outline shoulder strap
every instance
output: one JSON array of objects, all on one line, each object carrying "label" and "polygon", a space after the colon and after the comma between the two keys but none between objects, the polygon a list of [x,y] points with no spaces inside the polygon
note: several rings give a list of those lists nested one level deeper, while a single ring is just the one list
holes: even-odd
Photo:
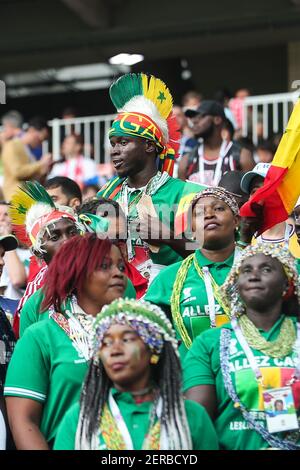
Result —
[{"label": "shoulder strap", "polygon": [[100,197],[111,199],[119,192],[123,182],[125,178],[115,177],[110,180],[98,191],[97,195],[98,199]]},{"label": "shoulder strap", "polygon": [[190,164],[194,162],[194,160],[197,160],[198,158],[198,153],[199,143],[196,147],[191,150],[188,154],[188,163]]},{"label": "shoulder strap", "polygon": [[227,154],[228,156],[231,155],[236,167],[236,170],[241,170],[240,157],[241,150],[242,148],[238,143],[234,142],[233,143]]},{"label": "shoulder strap", "polygon": [[191,254],[183,261],[180,267],[176,276],[174,284],[170,301],[172,317],[174,323],[179,334],[187,349],[191,348],[192,342],[184,323],[183,319],[180,313],[180,296],[184,283],[186,279],[187,273],[193,261],[195,255]]},{"label": "shoulder strap", "polygon": [[187,178],[196,171],[197,171],[198,155],[198,151],[199,145],[197,145],[192,151],[188,153],[187,175]]},{"label": "shoulder strap", "polygon": [[231,376],[229,364],[230,350],[231,331],[224,328],[221,330],[220,343],[220,358],[221,370],[223,378],[223,382],[227,393],[233,402],[235,409],[239,409],[243,417],[253,431],[258,433],[271,447],[284,450],[299,450],[300,446],[292,441],[286,439],[282,439],[268,432],[266,428],[253,418],[251,413],[247,409],[241,401],[234,387]]}]

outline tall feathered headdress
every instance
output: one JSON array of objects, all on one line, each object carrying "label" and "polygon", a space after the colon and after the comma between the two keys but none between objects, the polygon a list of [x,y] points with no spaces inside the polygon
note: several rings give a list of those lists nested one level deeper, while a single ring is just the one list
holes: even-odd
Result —
[{"label": "tall feathered headdress", "polygon": [[75,214],[69,207],[62,210],[56,206],[44,187],[37,182],[26,181],[22,184],[12,197],[9,209],[9,214],[11,218],[13,230],[20,241],[27,246],[32,247],[38,252],[42,252],[41,244],[44,233],[47,227],[50,223],[54,223],[60,219],[65,218],[72,219],[77,225],[77,219]]},{"label": "tall feathered headdress", "polygon": [[175,159],[178,155],[180,134],[176,118],[172,113],[173,101],[170,91],[162,80],[142,73],[138,74],[130,73],[121,77],[112,84],[110,88],[110,96],[112,101],[118,112],[118,116],[113,123],[110,131],[109,136],[132,136],[141,137],[155,142],[159,152],[160,162],[160,171],[166,171],[172,175]]}]

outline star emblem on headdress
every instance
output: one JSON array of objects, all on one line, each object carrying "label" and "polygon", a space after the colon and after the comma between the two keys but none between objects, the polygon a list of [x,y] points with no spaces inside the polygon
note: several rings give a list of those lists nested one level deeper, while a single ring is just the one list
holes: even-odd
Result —
[{"label": "star emblem on headdress", "polygon": [[166,98],[163,92],[159,92],[159,94],[157,98],[157,101],[158,99],[161,103],[162,104],[165,99],[166,101]]},{"label": "star emblem on headdress", "polygon": [[26,214],[27,210],[26,207],[25,207],[20,203],[17,208],[18,213],[21,214]]}]

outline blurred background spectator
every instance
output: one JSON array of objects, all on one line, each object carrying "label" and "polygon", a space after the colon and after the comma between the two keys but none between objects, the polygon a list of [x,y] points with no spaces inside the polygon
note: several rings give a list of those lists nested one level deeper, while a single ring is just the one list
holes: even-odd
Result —
[{"label": "blurred background spectator", "polygon": [[43,155],[40,161],[36,161],[35,157],[32,153],[32,149],[41,145],[44,140],[48,138],[49,132],[47,124],[44,119],[38,117],[30,120],[28,130],[19,137],[16,137],[5,142],[2,152],[3,174],[3,191],[5,200],[8,202],[22,181],[36,179],[42,182],[50,170],[53,156],[49,153]]}]

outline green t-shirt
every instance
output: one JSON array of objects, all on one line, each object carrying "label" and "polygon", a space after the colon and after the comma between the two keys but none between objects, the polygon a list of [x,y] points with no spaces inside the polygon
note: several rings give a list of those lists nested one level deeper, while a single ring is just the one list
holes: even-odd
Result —
[{"label": "green t-shirt", "polygon": [[[173,231],[174,229],[174,221],[178,205],[181,199],[189,194],[194,194],[203,190],[205,186],[189,182],[185,182],[181,180],[170,177],[151,197],[157,214],[160,220]],[[158,252],[153,254],[150,250],[150,256],[154,264],[158,264],[167,266],[182,260],[182,256],[180,255],[168,245],[162,244]],[[135,214],[136,212],[135,204],[131,203],[135,200],[138,200],[142,190],[138,189],[130,192],[128,204],[131,205],[130,215]],[[135,243],[138,246],[142,246],[142,242],[139,238]],[[114,197],[115,200],[119,200],[120,192]]]},{"label": "green t-shirt", "polygon": [[[257,450],[269,447],[268,443],[255,431],[249,428],[240,411],[234,407],[233,403],[226,391],[220,363],[220,335],[223,327],[231,330],[230,354],[230,371],[234,387],[241,401],[251,413],[253,418],[265,426],[265,417],[263,404],[262,391],[249,364],[245,354],[236,337],[230,323],[220,328],[212,329],[205,332],[196,338],[185,359],[183,366],[183,388],[185,392],[190,388],[201,385],[214,385],[216,390],[217,404],[217,417],[214,423],[219,440],[220,448],[228,450]],[[295,372],[296,358],[294,353],[282,358],[273,358],[251,348],[256,358],[263,377],[263,381],[267,388],[276,388],[285,386]],[[261,334],[269,341],[275,340],[279,333],[284,316],[281,316],[274,326],[267,332],[260,330]],[[293,392],[296,408],[300,410],[300,383],[296,382],[293,386]],[[275,433],[280,437],[282,433]]]},{"label": "green t-shirt", "polygon": [[18,342],[11,359],[7,373],[4,391],[4,395],[27,398],[40,402],[43,406],[40,428],[47,441],[52,444],[58,427],[68,408],[79,399],[80,392],[87,369],[87,362],[76,350],[64,330],[51,318],[47,318],[43,321],[39,321],[28,328],[23,336]]},{"label": "green t-shirt", "polygon": [[[41,304],[44,297],[42,289],[38,289],[27,301],[22,310],[20,330],[22,337],[18,343],[10,362],[10,366],[7,375],[4,395],[28,398],[41,402],[44,406],[40,428],[47,441],[52,443],[59,423],[67,410],[78,399],[87,368],[87,364],[84,358],[78,354],[65,332],[49,316],[49,310],[39,314]],[[124,296],[135,297],[135,291],[129,279]],[[71,309],[68,302],[66,308]]]},{"label": "green t-shirt", "polygon": [[40,313],[41,304],[44,298],[43,290],[40,288],[30,296],[28,300],[25,303],[20,313],[20,327],[19,331],[20,337],[22,337],[26,329],[33,324],[41,320],[49,318],[49,311],[47,310],[44,312]]},{"label": "green t-shirt", "polygon": [[[149,425],[149,416],[152,402],[144,402],[140,404],[136,404],[130,393],[119,393],[116,389],[112,389],[113,396],[117,403],[132,439],[134,450],[141,450],[144,439],[148,431]],[[205,409],[200,405],[194,402],[187,400],[185,405],[193,446],[193,450],[218,450],[217,436],[211,421]],[[54,450],[75,450],[75,438],[79,415],[79,403],[75,403],[67,412],[59,427],[55,441]],[[108,450],[101,435],[100,436],[99,448],[102,450]]]},{"label": "green t-shirt", "polygon": [[[49,317],[49,313],[48,311],[40,313],[40,309],[44,296],[42,288],[40,288],[32,295],[29,298],[24,305],[21,311],[20,316],[20,336],[21,338],[26,328],[39,321]],[[124,294],[124,298],[126,297],[132,299],[136,299],[136,292],[132,283],[130,279],[127,279],[127,284],[126,289]]]},{"label": "green t-shirt", "polygon": [[300,259],[298,259],[300,258],[296,259],[296,265],[299,276],[300,274]]},{"label": "green t-shirt", "polygon": [[[210,327],[208,299],[204,282],[197,272],[193,262],[188,271],[186,279],[184,283],[180,298],[180,313],[183,319],[184,325],[192,341],[201,333]],[[159,306],[167,312],[170,312],[170,302],[177,273],[182,263],[180,262],[168,267],[161,271],[151,284],[145,296],[145,300],[149,301]],[[232,266],[234,258],[234,252],[227,260],[220,262],[213,262],[209,260],[202,254],[200,250],[196,250],[196,259],[201,267],[207,266],[213,278],[219,286],[223,284]],[[215,303],[216,319],[216,325],[219,326],[228,321],[228,317],[225,315],[223,310],[217,302]],[[179,347],[181,358],[184,358],[187,350],[183,342]],[[173,319],[174,326],[176,330],[178,339],[180,337],[176,324]]]}]

